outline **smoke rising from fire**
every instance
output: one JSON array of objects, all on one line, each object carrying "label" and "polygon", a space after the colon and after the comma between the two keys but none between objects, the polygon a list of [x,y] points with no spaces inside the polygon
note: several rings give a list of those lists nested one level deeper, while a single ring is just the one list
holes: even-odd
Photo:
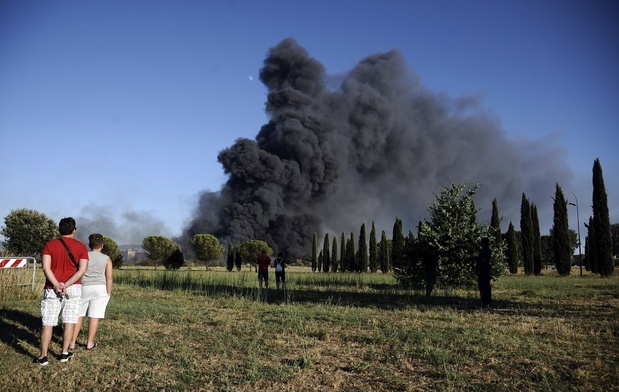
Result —
[{"label": "smoke rising from fire", "polygon": [[568,183],[572,175],[564,163],[564,151],[551,143],[540,145],[526,141],[514,142],[507,139],[497,118],[483,108],[478,99],[467,97],[456,99],[427,90],[416,75],[408,70],[400,53],[395,50],[370,56],[360,61],[342,80],[337,89],[329,85],[325,68],[294,40],[289,37],[269,50],[259,77],[268,90],[266,109],[270,121],[259,130],[255,140],[241,138],[218,154],[218,158],[228,178],[220,192],[205,192],[201,195],[194,216],[182,235],[188,239],[198,233],[210,233],[225,241],[237,244],[248,239],[262,239],[278,250],[298,255],[310,253],[312,234],[357,232],[361,224],[375,222],[378,230],[385,230],[389,235],[397,215],[410,230],[424,217],[434,195],[450,182],[482,183],[475,202],[489,213],[492,199],[498,198],[501,214],[517,223],[522,191],[542,210],[551,203],[550,196],[555,183]]}]

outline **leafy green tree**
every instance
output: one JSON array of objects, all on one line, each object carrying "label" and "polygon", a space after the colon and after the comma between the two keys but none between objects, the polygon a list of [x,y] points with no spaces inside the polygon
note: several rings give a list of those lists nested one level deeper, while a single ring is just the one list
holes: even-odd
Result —
[{"label": "leafy green tree", "polygon": [[332,271],[337,273],[339,261],[338,260],[338,247],[337,236],[334,235],[332,246],[332,252],[331,257]]},{"label": "leafy green tree", "polygon": [[121,268],[124,262],[124,258],[116,242],[112,239],[110,237],[104,236],[103,241],[104,246],[101,252],[109,256],[112,262],[113,268],[117,269]]},{"label": "leafy green tree", "polygon": [[593,202],[592,206],[593,216],[592,223],[595,235],[592,237],[594,249],[597,272],[603,277],[607,277],[612,275],[614,271],[614,262],[612,252],[612,242],[610,221],[607,197],[601,164],[599,158],[594,161],[593,172]]},{"label": "leafy green tree", "polygon": [[529,275],[534,273],[534,262],[533,251],[534,247],[533,226],[531,216],[531,209],[529,200],[527,198],[525,193],[522,194],[521,209],[521,218],[520,225],[521,229],[522,255],[525,274]]},{"label": "leafy green tree", "polygon": [[366,227],[364,222],[360,228],[359,241],[358,247],[359,247],[357,266],[358,264],[358,272],[367,272],[368,266],[368,250],[366,238]]},{"label": "leafy green tree", "polygon": [[162,263],[169,258],[172,253],[178,248],[178,244],[168,238],[162,236],[156,235],[154,236],[149,236],[144,238],[142,242],[142,247],[145,251],[147,255],[148,259],[152,260],[155,264],[155,270],[157,267],[157,263],[161,262]]},{"label": "leafy green tree", "polygon": [[385,273],[389,273],[389,245],[386,234],[384,230],[382,230],[381,235],[381,240],[379,246],[379,250],[380,266],[381,272]]},{"label": "leafy green tree", "polygon": [[404,254],[404,243],[403,226],[402,222],[400,218],[396,217],[396,220],[393,227],[392,245],[391,254],[391,258],[392,266],[394,270],[400,268]]},{"label": "leafy green tree", "polygon": [[510,222],[506,236],[507,254],[507,261],[510,273],[515,274],[518,272],[518,264],[519,258],[516,234],[515,229],[512,222]]},{"label": "leafy green tree", "polygon": [[533,252],[534,270],[534,274],[538,275],[541,274],[542,255],[541,254],[541,237],[539,219],[536,205],[533,202],[531,205],[531,220],[532,224],[533,244]]},{"label": "leafy green tree", "polygon": [[177,270],[181,268],[184,264],[185,259],[182,250],[181,252],[180,245],[177,249],[173,251],[167,259],[163,261],[164,267],[168,270]]},{"label": "leafy green tree", "polygon": [[261,254],[262,250],[266,250],[267,255],[271,256],[273,253],[273,251],[268,245],[265,241],[259,240],[249,240],[242,243],[238,246],[237,253],[241,255],[242,262],[248,263],[256,268],[256,263],[257,257]]},{"label": "leafy green tree", "polygon": [[[475,265],[479,252],[481,238],[489,235],[488,227],[479,225],[476,218],[477,210],[473,198],[479,187],[479,183],[470,189],[467,185],[467,181],[459,185],[451,182],[449,186],[444,187],[439,195],[435,195],[433,203],[428,209],[430,221],[422,221],[418,239],[421,249],[431,249],[438,254],[438,279],[444,286],[463,286],[470,285],[476,282]],[[394,272],[395,277],[402,286],[409,286],[418,280],[417,260],[407,260],[407,264],[413,264],[414,268],[403,268]],[[492,250],[491,274],[495,278],[504,272],[504,261],[505,249],[502,245]]]},{"label": "leafy green tree", "polygon": [[209,263],[222,257],[225,248],[216,237],[210,234],[195,234],[189,245],[193,251],[197,260],[205,265],[208,270]]},{"label": "leafy green tree", "polygon": [[43,214],[33,210],[25,209],[13,210],[5,217],[5,224],[0,231],[5,239],[2,244],[11,256],[33,256],[41,252],[45,244],[50,240],[59,236],[58,225],[52,220]]},{"label": "leafy green tree", "polygon": [[317,266],[318,260],[317,261],[318,255],[318,250],[317,233],[315,232],[314,231],[312,245],[311,264],[311,268],[313,272],[317,271],[318,265]]},{"label": "leafy green tree", "polygon": [[330,253],[330,240],[329,235],[327,232],[324,237],[323,248],[322,252],[323,258],[322,256],[323,271],[325,272],[329,272],[330,266],[330,258],[331,260]]},{"label": "leafy green tree", "polygon": [[569,231],[567,206],[567,202],[560,186],[556,183],[556,188],[554,200],[554,211],[552,232],[553,240],[553,245],[555,264],[558,273],[563,276],[569,275],[571,271],[571,251]]},{"label": "leafy green tree", "polygon": [[378,251],[376,233],[376,229],[375,224],[376,223],[372,222],[372,226],[370,234],[369,245],[369,268],[371,272],[375,273],[378,269]]}]

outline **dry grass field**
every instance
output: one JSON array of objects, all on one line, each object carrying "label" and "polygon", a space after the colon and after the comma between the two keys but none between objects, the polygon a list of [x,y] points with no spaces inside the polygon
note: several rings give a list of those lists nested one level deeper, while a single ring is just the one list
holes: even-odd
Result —
[{"label": "dry grass field", "polygon": [[390,274],[316,274],[300,268],[290,270],[287,292],[275,290],[273,277],[268,291],[259,292],[254,272],[183,270],[174,272],[123,269],[115,271],[115,286],[106,319],[101,322],[98,337],[99,347],[90,353],[80,346],[70,363],[59,363],[61,329],[55,327],[49,366],[40,367],[31,362],[38,354],[39,341],[41,281],[34,293],[28,288],[3,288],[0,297],[0,391],[78,390],[111,391],[465,391],[619,391],[619,277],[604,279],[591,275],[579,277],[576,269],[571,277],[561,278],[549,271],[542,276],[506,276],[494,283],[494,307],[480,309],[476,289],[438,290],[427,300],[420,292],[400,291]]}]

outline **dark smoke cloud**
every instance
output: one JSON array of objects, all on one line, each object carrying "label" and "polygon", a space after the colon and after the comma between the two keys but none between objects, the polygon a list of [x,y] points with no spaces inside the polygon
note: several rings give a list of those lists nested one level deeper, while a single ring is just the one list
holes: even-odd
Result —
[{"label": "dark smoke cloud", "polygon": [[262,239],[280,250],[298,255],[310,253],[312,233],[356,233],[361,224],[375,221],[378,229],[390,234],[396,215],[411,229],[424,217],[435,193],[451,181],[483,184],[475,201],[489,213],[492,199],[498,198],[501,213],[517,224],[522,191],[541,209],[550,205],[555,182],[567,184],[572,176],[564,163],[564,152],[552,144],[541,146],[531,142],[512,142],[505,137],[498,120],[473,97],[453,99],[445,95],[432,93],[422,86],[417,76],[410,72],[399,52],[393,51],[369,56],[358,63],[351,72],[343,76],[339,87],[333,88],[323,66],[292,39],[287,39],[270,49],[260,73],[260,79],[268,89],[266,108],[270,121],[261,128],[255,140],[241,139],[219,153],[218,158],[229,178],[219,193],[205,192],[201,197],[193,219],[183,233],[186,240],[198,233],[211,233],[224,240],[236,243],[250,239]]}]

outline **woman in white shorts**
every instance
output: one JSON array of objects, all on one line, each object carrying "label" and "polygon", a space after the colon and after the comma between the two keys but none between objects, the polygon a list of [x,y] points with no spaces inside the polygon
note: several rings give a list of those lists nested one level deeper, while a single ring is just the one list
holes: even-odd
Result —
[{"label": "woman in white shorts", "polygon": [[89,237],[89,246],[91,250],[88,254],[89,258],[88,267],[86,272],[82,278],[82,290],[81,307],[78,322],[74,330],[73,338],[70,347],[71,351],[75,349],[75,345],[79,334],[84,316],[89,318],[86,350],[94,350],[98,345],[93,341],[97,330],[99,319],[103,319],[105,315],[105,310],[111,295],[113,277],[112,272],[112,262],[108,255],[101,253],[104,245],[102,234],[91,234]]}]

